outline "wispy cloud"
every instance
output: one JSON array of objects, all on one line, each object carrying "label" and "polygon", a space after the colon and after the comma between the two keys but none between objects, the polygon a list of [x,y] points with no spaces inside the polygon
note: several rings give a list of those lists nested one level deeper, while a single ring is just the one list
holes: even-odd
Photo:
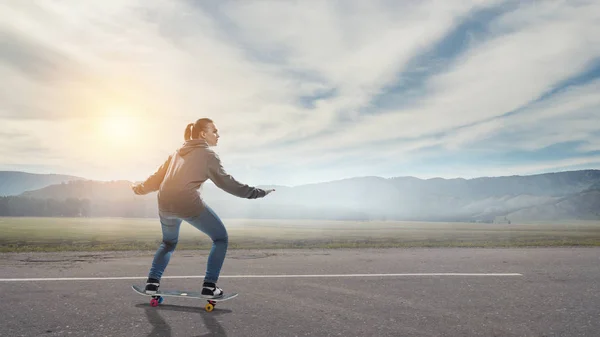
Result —
[{"label": "wispy cloud", "polygon": [[[600,119],[600,78],[591,83],[564,89],[545,99],[525,106],[521,109],[508,115],[504,115],[456,130],[443,137],[446,147],[459,148],[466,146],[493,146],[493,149],[504,150],[524,150],[535,151],[551,145],[566,142],[589,141],[598,136],[599,127],[597,123]],[[481,140],[487,140],[482,145]]]},{"label": "wispy cloud", "polygon": [[[4,90],[0,94],[0,119],[6,133],[19,134],[18,147],[2,136],[0,162],[5,167],[40,167],[100,179],[140,179],[153,170],[181,142],[185,124],[206,115],[216,120],[223,136],[218,150],[233,174],[252,183],[298,183],[358,175],[388,175],[445,176],[449,169],[439,158],[451,161],[456,175],[497,174],[490,160],[507,163],[500,171],[507,174],[548,169],[597,164],[600,147],[600,87],[600,6],[594,1],[525,2],[510,1],[402,2],[379,1],[259,2],[129,1],[93,2],[15,2],[0,5],[0,74]],[[136,121],[128,141],[111,143],[97,130],[102,119],[116,113],[128,114]],[[548,148],[561,150],[549,157]]]}]

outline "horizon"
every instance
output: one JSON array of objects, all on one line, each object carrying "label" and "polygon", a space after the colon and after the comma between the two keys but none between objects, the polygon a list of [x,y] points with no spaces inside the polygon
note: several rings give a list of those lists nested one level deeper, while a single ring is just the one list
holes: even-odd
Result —
[{"label": "horizon", "polygon": [[0,49],[0,74],[5,88],[0,101],[0,170],[70,175],[98,181],[146,180],[182,142],[185,125],[201,117],[211,117],[221,132],[218,151],[226,170],[243,184],[296,186],[365,176],[458,179],[528,175],[600,168],[600,34],[600,4],[592,1],[574,3],[519,3],[511,1],[485,1],[445,3],[344,2],[343,7],[330,2],[309,3],[167,2],[148,3],[132,0],[115,2],[39,3],[0,4],[0,23],[7,41]]},{"label": "horizon", "polygon": [[[448,178],[436,176],[423,178],[415,176],[394,176],[386,177],[369,175],[371,176],[355,176],[351,177],[320,181],[314,181],[296,185],[266,184],[256,184],[256,186],[277,186],[290,188],[308,185],[313,185],[354,179],[373,178],[384,179],[386,180],[393,179],[412,178],[426,181],[429,180],[441,179],[446,180],[472,180],[488,178],[524,177],[528,177],[549,174],[554,174],[575,172],[588,171],[600,171],[600,168],[588,168],[590,169],[572,170],[563,170],[521,175],[517,174],[493,176],[477,176],[468,178],[460,177],[450,177]],[[0,173],[8,172],[9,173],[21,173],[39,175],[50,175],[71,176],[76,178],[80,178],[86,181],[103,182],[117,182],[121,181],[136,182],[128,179],[110,179],[106,180],[89,178],[80,176],[75,176],[59,173],[37,173],[22,171],[18,171],[0,170]],[[204,183],[214,185],[213,181],[208,180]]]}]

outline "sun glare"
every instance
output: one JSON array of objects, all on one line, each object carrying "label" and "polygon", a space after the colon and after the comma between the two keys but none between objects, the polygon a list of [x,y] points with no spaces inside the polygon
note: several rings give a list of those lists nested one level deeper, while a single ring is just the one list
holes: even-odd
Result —
[{"label": "sun glare", "polygon": [[132,134],[133,130],[135,130],[134,120],[130,117],[125,115],[114,115],[105,117],[102,121],[101,129],[104,137],[108,140],[116,142],[120,142],[128,139]]}]

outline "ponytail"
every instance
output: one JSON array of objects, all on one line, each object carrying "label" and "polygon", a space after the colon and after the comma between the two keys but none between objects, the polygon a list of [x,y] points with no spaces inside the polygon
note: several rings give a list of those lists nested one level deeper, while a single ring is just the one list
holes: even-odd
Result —
[{"label": "ponytail", "polygon": [[186,128],[184,133],[184,137],[185,141],[191,140],[192,138],[192,130],[194,123],[189,123]]},{"label": "ponytail", "polygon": [[202,119],[198,119],[195,123],[189,123],[186,127],[184,134],[184,138],[186,142],[187,141],[194,139],[198,139],[202,130],[205,130],[208,124],[213,122],[211,119],[207,118],[200,118]]}]

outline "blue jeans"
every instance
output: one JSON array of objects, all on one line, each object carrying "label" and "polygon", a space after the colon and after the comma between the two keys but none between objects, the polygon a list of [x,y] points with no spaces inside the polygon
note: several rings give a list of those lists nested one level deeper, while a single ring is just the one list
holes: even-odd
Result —
[{"label": "blue jeans", "polygon": [[217,283],[219,276],[225,257],[228,245],[228,234],[223,223],[216,213],[210,207],[206,206],[205,210],[197,216],[182,218],[172,215],[159,213],[162,229],[163,239],[162,243],[155,254],[149,274],[149,278],[160,280],[170,260],[172,254],[176,247],[178,241],[180,225],[184,220],[210,237],[213,243],[208,258],[204,282]]}]

